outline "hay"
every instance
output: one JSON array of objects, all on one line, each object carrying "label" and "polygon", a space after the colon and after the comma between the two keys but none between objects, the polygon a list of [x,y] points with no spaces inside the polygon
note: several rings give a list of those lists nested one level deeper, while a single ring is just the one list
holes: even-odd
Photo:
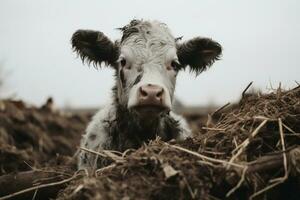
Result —
[{"label": "hay", "polygon": [[122,162],[116,162],[106,168],[98,170],[95,176],[82,178],[72,182],[65,190],[60,192],[58,199],[226,199],[298,199],[300,194],[299,165],[300,139],[299,135],[300,129],[300,87],[287,91],[283,91],[279,88],[276,92],[264,95],[243,95],[238,107],[221,115],[220,119],[214,126],[200,130],[196,136],[179,144],[165,143],[158,138],[137,150],[127,154],[122,158]]},{"label": "hay", "polygon": [[[60,190],[56,199],[121,199],[125,200],[130,199],[273,199],[298,199],[300,195],[300,103],[300,86],[286,92],[279,89],[269,94],[246,94],[246,88],[239,103],[231,108],[227,104],[208,116],[208,121],[204,127],[199,129],[194,137],[179,143],[173,141],[163,142],[158,138],[136,150],[128,150],[124,152],[107,151],[95,152],[86,148],[80,149],[98,155],[108,160],[110,164],[91,173],[87,171],[81,176],[77,176],[74,167],[74,162],[69,162],[69,167],[60,167],[58,171],[57,164],[61,166],[67,165],[64,161],[48,166],[46,173],[55,171],[63,175],[52,182],[48,182],[38,185],[23,187],[20,191],[6,192],[5,195],[13,195],[30,190],[29,196],[38,199],[45,199],[45,196],[41,196],[36,188],[43,188],[43,194],[49,194],[51,185],[56,185],[56,192]],[[8,155],[7,145],[15,147],[9,147],[13,154],[14,161],[7,156],[1,158],[5,158],[1,164],[3,169],[2,173],[18,170],[33,169],[35,173],[41,173],[40,177],[48,177],[50,181],[56,174],[44,174],[45,170],[35,168],[43,165],[45,159],[39,158],[54,159],[53,153],[61,148],[62,143],[52,142],[53,135],[58,136],[57,131],[67,129],[51,129],[46,118],[56,119],[60,116],[60,120],[54,123],[67,124],[59,127],[66,127],[74,132],[74,136],[70,137],[65,131],[61,132],[66,144],[70,140],[71,147],[64,153],[70,157],[75,151],[80,137],[75,135],[79,129],[74,130],[72,126],[75,119],[61,116],[53,113],[42,114],[40,109],[28,112],[24,107],[19,111],[8,112],[6,101],[6,111],[0,111],[0,120],[6,122],[0,138],[2,155]],[[35,137],[28,137],[24,146],[20,141],[8,139],[11,137],[16,138],[16,128],[28,123],[28,119],[35,111],[43,120],[29,120],[30,124],[39,129]],[[23,160],[30,161],[30,165],[35,162],[35,167],[18,167]],[[49,138],[48,143],[35,144],[37,138]],[[25,148],[29,143],[32,147],[32,152]],[[0,181],[6,182],[6,175],[2,175]],[[28,135],[32,132],[22,129]],[[12,124],[17,122],[17,127]],[[30,184],[35,180],[30,179]],[[50,196],[55,197],[56,193]]]}]

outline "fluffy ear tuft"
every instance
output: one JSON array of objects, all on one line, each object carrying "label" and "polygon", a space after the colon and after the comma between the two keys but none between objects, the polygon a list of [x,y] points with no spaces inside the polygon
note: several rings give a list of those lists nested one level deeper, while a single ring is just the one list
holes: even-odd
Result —
[{"label": "fluffy ear tuft", "polygon": [[113,43],[110,39],[105,36],[102,32],[89,30],[77,30],[73,35],[71,39],[72,47],[75,52],[79,55],[83,62],[87,62],[88,64],[92,63],[96,66],[98,63],[99,67],[103,61],[106,65],[114,65],[116,62],[119,56],[119,47]]},{"label": "fluffy ear tuft", "polygon": [[179,61],[183,66],[185,68],[188,64],[190,67],[190,71],[195,71],[197,75],[202,72],[206,70],[209,67],[217,60],[221,57],[222,48],[220,44],[210,39],[206,38],[197,37],[182,43],[184,44],[178,44],[177,49],[177,54]]}]

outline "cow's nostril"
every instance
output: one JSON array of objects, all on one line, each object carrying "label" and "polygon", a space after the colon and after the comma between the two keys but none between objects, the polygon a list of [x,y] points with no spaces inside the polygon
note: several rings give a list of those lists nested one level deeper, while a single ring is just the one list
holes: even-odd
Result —
[{"label": "cow's nostril", "polygon": [[161,89],[156,95],[157,98],[161,98],[163,94],[163,89]]},{"label": "cow's nostril", "polygon": [[148,93],[142,89],[142,88],[141,86],[140,91],[141,96],[146,97],[148,96]]}]

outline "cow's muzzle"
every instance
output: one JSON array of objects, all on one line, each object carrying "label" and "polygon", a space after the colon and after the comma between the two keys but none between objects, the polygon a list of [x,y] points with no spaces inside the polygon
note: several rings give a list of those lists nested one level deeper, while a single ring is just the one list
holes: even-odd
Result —
[{"label": "cow's muzzle", "polygon": [[154,113],[158,113],[163,112],[169,110],[169,109],[165,104],[165,95],[166,95],[164,90],[163,87],[156,85],[151,84],[147,84],[142,86],[138,89],[138,93],[137,98],[138,98],[137,105],[133,108],[139,112]]}]

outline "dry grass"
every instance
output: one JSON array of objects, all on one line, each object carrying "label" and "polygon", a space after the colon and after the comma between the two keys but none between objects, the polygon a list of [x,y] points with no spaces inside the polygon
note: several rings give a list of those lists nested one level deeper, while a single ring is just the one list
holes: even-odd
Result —
[{"label": "dry grass", "polygon": [[[109,156],[109,160],[115,160],[114,164],[102,169],[98,169],[97,177],[88,177],[75,181],[60,194],[59,199],[95,199],[189,199],[271,199],[292,199],[299,194],[299,190],[295,190],[299,184],[299,174],[298,170],[299,161],[291,160],[295,152],[299,152],[300,139],[298,134],[300,130],[300,87],[287,91],[278,90],[272,93],[264,95],[248,95],[244,93],[238,107],[222,115],[219,121],[213,127],[205,127],[194,137],[176,145],[164,142],[159,139],[155,140],[135,151],[131,151],[122,157],[122,162],[116,162],[115,156]],[[165,166],[172,171],[167,173]],[[290,190],[286,190],[287,184]]]},{"label": "dry grass", "polygon": [[[280,87],[272,93],[263,95],[246,94],[249,84],[243,93],[239,104],[228,110],[228,103],[209,115],[205,128],[201,128],[195,136],[180,143],[162,141],[158,138],[136,150],[131,149],[124,152],[120,152],[105,150],[98,152],[84,148],[79,149],[96,155],[103,159],[107,159],[111,164],[91,173],[87,171],[80,175],[73,170],[61,168],[57,172],[56,168],[38,169],[25,163],[27,169],[42,173],[39,183],[1,197],[0,199],[6,199],[19,196],[25,193],[30,193],[32,199],[41,199],[40,191],[54,187],[59,187],[60,191],[57,199],[192,199],[288,199],[292,200],[299,198],[300,172],[300,146],[300,86],[288,91],[282,91]],[[19,121],[25,120],[20,113],[16,115],[13,111],[11,115]],[[44,148],[35,148],[36,154]],[[55,120],[59,116],[55,114],[51,120]],[[8,123],[5,130],[10,131],[15,129],[9,129]],[[47,119],[35,117],[43,122]],[[214,121],[215,115],[218,115],[218,121]],[[71,162],[70,168],[74,167],[74,162]],[[47,143],[38,143],[43,147]],[[3,175],[0,179],[0,185],[3,180]],[[58,175],[62,175],[57,179],[53,179]],[[5,142],[3,136],[0,141]],[[11,169],[4,166],[5,169]]]}]

